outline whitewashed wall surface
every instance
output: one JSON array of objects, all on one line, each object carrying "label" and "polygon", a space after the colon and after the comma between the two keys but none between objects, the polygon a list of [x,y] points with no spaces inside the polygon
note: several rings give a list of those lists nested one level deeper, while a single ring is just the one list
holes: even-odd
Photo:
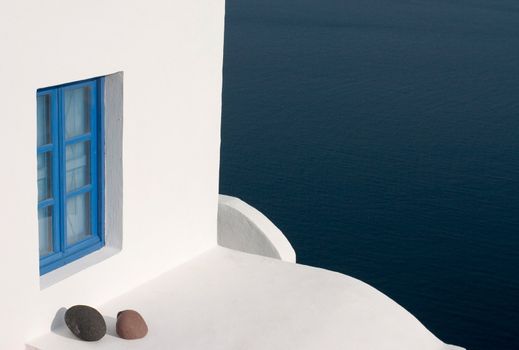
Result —
[{"label": "whitewashed wall surface", "polygon": [[[224,14],[224,0],[168,1],[130,1],[126,0],[80,1],[37,0],[15,1],[0,2],[0,117],[2,134],[0,144],[2,199],[0,203],[0,234],[3,249],[0,255],[0,274],[2,278],[0,293],[0,349],[23,349],[26,340],[48,331],[55,312],[61,307],[79,303],[97,305],[121,294],[208,249],[216,244],[216,236]],[[97,251],[97,263],[91,264],[82,259],[72,264],[76,272],[65,278],[55,271],[52,283],[40,282],[38,246],[36,135],[36,89],[110,74],[124,71],[123,180],[124,184],[122,249],[118,252]]]}]

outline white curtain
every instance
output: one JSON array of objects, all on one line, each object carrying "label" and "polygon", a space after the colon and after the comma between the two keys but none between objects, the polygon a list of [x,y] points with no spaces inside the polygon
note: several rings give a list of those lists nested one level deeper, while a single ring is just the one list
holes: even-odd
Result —
[{"label": "white curtain", "polygon": [[48,207],[38,209],[39,237],[39,252],[41,257],[45,256],[52,252],[52,206]]},{"label": "white curtain", "polygon": [[90,122],[89,118],[90,98],[90,87],[81,87],[83,88],[67,89],[64,92],[65,126],[65,137],[69,138],[89,132],[89,126]]},{"label": "white curtain", "polygon": [[[84,134],[90,131],[90,120],[89,116],[90,104],[90,89],[87,87],[74,89],[65,90],[64,94],[65,124],[65,138],[68,139],[72,137]],[[78,189],[90,183],[90,141],[85,141],[66,146],[65,154],[66,168],[66,189],[67,193]],[[88,237],[91,233],[90,224],[91,220],[90,215],[90,193],[85,193],[68,199],[66,204],[67,236],[67,240],[68,246]]]},{"label": "white curtain", "polygon": [[70,245],[75,243],[91,235],[90,222],[90,196],[89,192],[84,194],[75,196],[71,198],[67,199],[66,212],[67,210],[67,244]]}]

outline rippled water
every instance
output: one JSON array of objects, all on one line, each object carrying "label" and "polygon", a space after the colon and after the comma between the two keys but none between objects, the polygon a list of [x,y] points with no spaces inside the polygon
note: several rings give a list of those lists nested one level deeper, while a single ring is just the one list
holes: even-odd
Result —
[{"label": "rippled water", "polygon": [[377,0],[228,0],[226,23],[220,192],[239,196],[269,216],[287,236],[297,252],[299,262],[336,270],[359,278],[375,286],[412,312],[442,340],[472,349],[519,349],[519,1],[503,0]]}]

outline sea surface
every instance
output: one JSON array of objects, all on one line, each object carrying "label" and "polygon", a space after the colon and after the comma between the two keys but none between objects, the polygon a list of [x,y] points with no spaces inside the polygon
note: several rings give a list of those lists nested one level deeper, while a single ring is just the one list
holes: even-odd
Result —
[{"label": "sea surface", "polygon": [[220,192],[240,197],[263,212],[285,233],[295,249],[300,263],[336,270],[368,282],[401,304],[442,340],[472,350],[519,350],[519,0],[227,0],[225,48]]}]

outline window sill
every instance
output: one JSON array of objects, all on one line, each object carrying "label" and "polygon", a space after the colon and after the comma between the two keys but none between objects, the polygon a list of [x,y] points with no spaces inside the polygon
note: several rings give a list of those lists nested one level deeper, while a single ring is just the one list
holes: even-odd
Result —
[{"label": "window sill", "polygon": [[40,276],[40,290],[43,290],[89,267],[97,264],[115,255],[121,251],[121,249],[110,246],[106,246],[79,259],[65,265],[52,271]]}]

